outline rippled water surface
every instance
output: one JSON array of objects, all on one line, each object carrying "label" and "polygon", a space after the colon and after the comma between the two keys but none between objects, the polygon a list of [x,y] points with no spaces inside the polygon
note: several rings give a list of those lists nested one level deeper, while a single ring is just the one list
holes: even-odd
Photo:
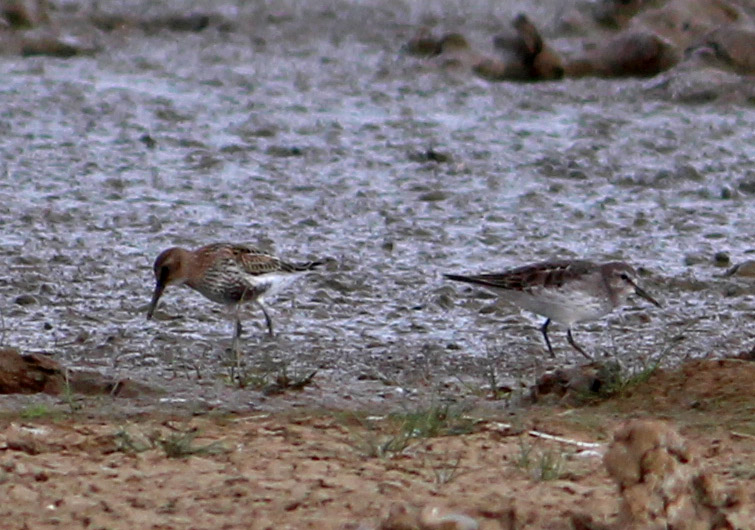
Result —
[{"label": "rippled water surface", "polygon": [[[2,341],[25,351],[48,351],[67,364],[169,385],[176,392],[249,401],[252,391],[228,391],[220,382],[232,325],[220,309],[188,289],[167,289],[158,319],[148,322],[144,317],[153,286],[152,261],[162,249],[176,245],[194,247],[213,241],[250,242],[292,259],[333,258],[335,263],[304,278],[270,305],[280,335],[274,341],[264,338],[262,314],[250,307],[243,346],[248,362],[280,362],[293,371],[319,370],[319,392],[359,396],[361,381],[384,380],[411,390],[429,388],[457,376],[481,379],[493,365],[503,377],[530,377],[548,366],[582,361],[566,344],[563,327],[550,328],[558,360],[547,358],[537,326],[542,322],[478,291],[442,280],[442,273],[493,271],[553,257],[626,260],[643,269],[646,288],[665,304],[661,311],[638,299],[604,320],[575,327],[575,338],[596,355],[618,355],[628,366],[639,366],[670,350],[666,360],[732,354],[749,346],[752,334],[752,281],[725,275],[712,256],[725,251],[738,264],[755,248],[753,233],[755,113],[752,103],[683,104],[657,94],[652,80],[588,80],[533,84],[492,83],[439,73],[397,52],[427,12],[438,16],[442,4],[360,3],[346,7],[325,2],[322,6],[269,8],[268,18],[253,16],[252,7],[214,6],[214,12],[239,22],[230,30],[215,26],[198,33],[124,31],[103,36],[104,50],[92,56],[68,59],[2,57],[0,186]],[[453,13],[477,42],[487,42],[496,23],[504,24],[512,9],[451,4]]]}]

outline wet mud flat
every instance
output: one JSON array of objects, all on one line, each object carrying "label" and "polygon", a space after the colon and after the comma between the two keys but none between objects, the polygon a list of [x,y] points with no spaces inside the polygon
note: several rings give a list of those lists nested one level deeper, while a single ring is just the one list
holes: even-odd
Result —
[{"label": "wet mud flat", "polygon": [[[686,359],[724,356],[750,349],[752,281],[745,275],[725,275],[730,266],[745,262],[754,247],[751,229],[753,105],[739,85],[678,77],[611,80],[582,79],[542,83],[493,83],[439,71],[398,53],[421,24],[465,32],[476,43],[486,42],[519,11],[546,18],[556,16],[542,6],[427,3],[183,4],[169,7],[105,2],[97,7],[60,4],[57,14],[76,38],[90,43],[94,52],[68,58],[3,56],[2,224],[3,344],[28,352],[44,352],[69,367],[145,382],[165,392],[159,401],[170,406],[243,410],[267,407],[271,399],[262,391],[281,377],[294,382],[316,371],[303,402],[362,408],[436,399],[476,399],[489,393],[491,384],[519,391],[548,369],[581,363],[556,325],[551,331],[558,358],[547,357],[537,328],[542,322],[475,290],[448,284],[441,273],[493,271],[554,257],[625,260],[640,268],[646,288],[664,303],[662,311],[635,303],[598,322],[576,326],[575,337],[599,359],[619,359],[629,374]],[[332,265],[299,281],[270,306],[280,334],[273,340],[265,339],[262,316],[250,308],[243,344],[248,382],[242,390],[229,383],[231,323],[218,308],[187,289],[169,289],[153,322],[144,319],[153,283],[151,263],[161,250],[174,245],[193,247],[213,241],[250,242],[289,258],[332,258]],[[196,12],[207,16],[202,27],[171,27],[171,17],[193,17]]]},{"label": "wet mud flat", "polygon": [[[748,529],[753,505],[752,303],[755,111],[749,78],[710,70],[674,70],[646,79],[576,79],[537,83],[492,83],[398,53],[420,26],[461,33],[481,48],[520,11],[542,26],[559,16],[550,5],[507,2],[191,2],[162,5],[138,2],[53,3],[61,33],[87,52],[64,58],[3,53],[0,89],[0,346],[45,355],[67,368],[101,377],[89,395],[63,378],[59,394],[0,395],[0,499],[0,518],[12,528],[80,526],[95,528],[439,528],[452,521],[454,528],[613,528],[633,510],[602,457],[629,419],[660,418],[672,427],[653,430],[661,460],[701,484],[699,515]],[[562,326],[550,327],[557,358],[549,358],[537,328],[543,323],[479,290],[449,284],[441,274],[494,271],[551,258],[625,259],[640,270],[643,286],[664,305],[662,310],[637,301],[599,321],[575,326],[575,338],[601,362],[620,361],[622,376],[608,398],[574,392],[530,398],[532,385],[546,373],[580,367],[585,360],[567,345]],[[152,262],[161,250],[177,244],[191,248],[215,241],[248,242],[293,260],[330,259],[328,266],[305,277],[269,304],[279,335],[267,339],[262,315],[251,307],[244,319],[242,374],[234,371],[229,315],[188,289],[168,289],[152,322],[145,319],[154,281]]]}]

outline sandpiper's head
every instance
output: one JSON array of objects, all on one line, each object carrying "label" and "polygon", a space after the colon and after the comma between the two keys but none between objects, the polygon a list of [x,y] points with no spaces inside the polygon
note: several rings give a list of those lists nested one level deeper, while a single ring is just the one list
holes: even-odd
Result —
[{"label": "sandpiper's head", "polygon": [[605,278],[615,298],[614,303],[617,305],[622,302],[631,294],[635,294],[645,299],[658,307],[662,307],[657,301],[638,285],[638,276],[635,270],[628,264],[621,262],[612,262],[603,265]]},{"label": "sandpiper's head", "polygon": [[156,280],[156,283],[152,299],[147,314],[147,319],[151,319],[158,302],[164,290],[168,285],[184,283],[188,278],[186,272],[188,251],[177,247],[173,247],[162,252],[156,259],[153,267]]}]

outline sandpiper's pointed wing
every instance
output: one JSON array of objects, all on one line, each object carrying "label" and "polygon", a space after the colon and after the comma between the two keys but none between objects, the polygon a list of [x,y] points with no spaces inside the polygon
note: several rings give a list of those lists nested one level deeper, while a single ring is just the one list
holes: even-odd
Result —
[{"label": "sandpiper's pointed wing", "polygon": [[254,247],[245,245],[233,245],[232,248],[235,258],[245,273],[252,275],[258,275],[277,272],[288,272],[288,269],[282,261],[277,257],[264,252]]},{"label": "sandpiper's pointed wing", "polygon": [[597,266],[592,262],[577,260],[571,260],[543,262],[520,267],[499,273],[490,273],[464,276],[448,274],[444,275],[450,279],[504,290],[523,291],[529,291],[546,287],[560,287],[569,280],[580,277],[595,271]]},{"label": "sandpiper's pointed wing", "polygon": [[250,245],[238,244],[222,243],[209,246],[226,255],[230,258],[234,260],[244,273],[255,276],[264,274],[277,272],[290,273],[310,270],[324,263],[321,261],[302,263],[292,263],[286,262],[277,257]]},{"label": "sandpiper's pointed wing", "polygon": [[268,254],[252,246],[229,243],[214,243],[195,250],[196,260],[201,264],[200,268],[205,271],[216,269],[230,271],[235,269],[244,274],[257,275],[279,271],[283,270],[281,262],[277,257]]}]

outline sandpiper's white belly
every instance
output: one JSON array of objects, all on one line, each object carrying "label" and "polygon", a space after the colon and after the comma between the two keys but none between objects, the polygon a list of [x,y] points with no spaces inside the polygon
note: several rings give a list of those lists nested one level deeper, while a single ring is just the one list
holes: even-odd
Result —
[{"label": "sandpiper's white belly", "polygon": [[299,277],[302,273],[293,273],[289,272],[283,273],[272,272],[258,275],[245,274],[245,280],[251,285],[261,292],[260,298],[274,296],[282,289]]},{"label": "sandpiper's white belly", "polygon": [[552,320],[569,326],[578,322],[594,320],[599,318],[613,310],[613,305],[609,297],[603,293],[595,293],[588,290],[576,289],[570,284],[567,288],[547,288],[533,289],[529,292],[508,290],[495,290],[498,295],[523,309],[546,317]]}]

